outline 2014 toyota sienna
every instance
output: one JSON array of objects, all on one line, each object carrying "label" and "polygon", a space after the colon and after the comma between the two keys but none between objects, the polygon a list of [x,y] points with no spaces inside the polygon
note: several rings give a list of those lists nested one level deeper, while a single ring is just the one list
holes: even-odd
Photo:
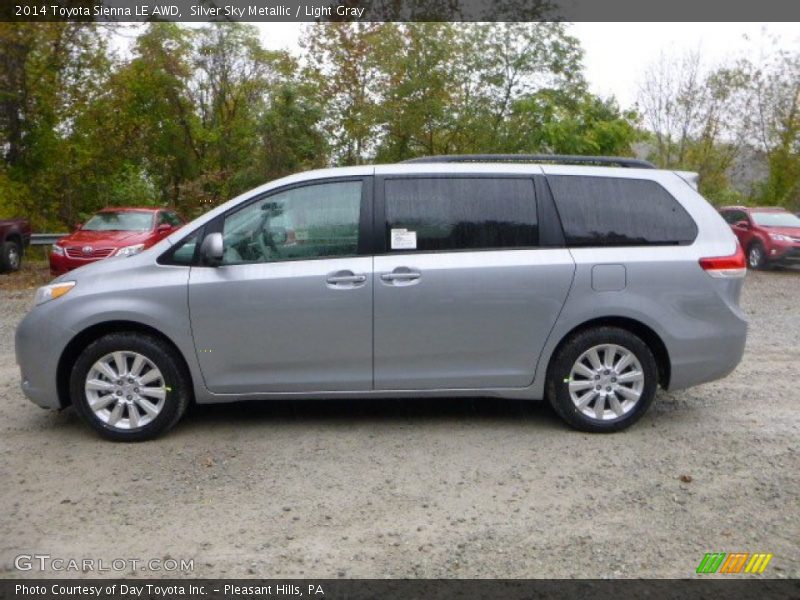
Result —
[{"label": "2014 toyota sienna", "polygon": [[18,327],[15,344],[24,393],[39,406],[56,410],[72,404],[85,421],[107,438],[130,441],[151,438],[178,422],[190,401],[209,403],[256,399],[428,396],[482,396],[548,400],[568,424],[585,431],[618,431],[639,419],[653,401],[657,385],[672,391],[723,377],[735,368],[743,353],[747,324],[738,302],[745,272],[744,255],[727,223],[697,192],[691,174],[656,169],[632,158],[501,156],[437,157],[390,165],[328,169],[303,173],[271,182],[221,205],[139,255],[98,262],[69,273],[37,291],[35,306]]}]

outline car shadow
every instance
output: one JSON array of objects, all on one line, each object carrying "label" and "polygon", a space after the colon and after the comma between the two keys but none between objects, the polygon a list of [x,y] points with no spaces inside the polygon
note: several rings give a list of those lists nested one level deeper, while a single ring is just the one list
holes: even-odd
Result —
[{"label": "car shadow", "polygon": [[349,423],[362,425],[366,423],[396,424],[420,421],[444,421],[457,420],[487,422],[518,422],[522,420],[539,423],[545,427],[564,428],[563,424],[547,402],[516,400],[497,398],[431,398],[367,399],[345,398],[344,399],[247,401],[221,404],[192,405],[179,427],[186,430],[218,424],[239,425],[263,422],[300,422],[317,425]]}]

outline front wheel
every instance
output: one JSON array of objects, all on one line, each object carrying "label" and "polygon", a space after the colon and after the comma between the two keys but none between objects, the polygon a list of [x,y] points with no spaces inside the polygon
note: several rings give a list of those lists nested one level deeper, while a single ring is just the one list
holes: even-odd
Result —
[{"label": "front wheel", "polygon": [[764,248],[759,242],[754,242],[750,247],[748,251],[748,266],[752,269],[764,269],[767,265],[767,256]]},{"label": "front wheel", "polygon": [[22,258],[22,251],[20,246],[14,241],[8,241],[0,245],[0,272],[9,271],[15,271],[20,270]]},{"label": "front wheel", "polygon": [[548,399],[557,413],[572,427],[587,432],[610,432],[622,430],[636,422],[646,411],[654,399],[657,386],[657,365],[650,348],[636,335],[625,329],[604,326],[586,330],[575,335],[562,346],[551,362],[547,383]]},{"label": "front wheel", "polygon": [[71,375],[70,388],[72,402],[79,415],[102,436],[115,441],[140,441],[154,438],[176,424],[187,408],[190,396],[189,378],[181,361],[171,346],[156,337],[132,332],[123,332],[104,336],[90,344],[77,359]]}]

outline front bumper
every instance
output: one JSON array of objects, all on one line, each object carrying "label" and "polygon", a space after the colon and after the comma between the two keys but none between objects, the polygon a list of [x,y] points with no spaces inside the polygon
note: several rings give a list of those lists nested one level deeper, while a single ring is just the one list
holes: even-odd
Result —
[{"label": "front bumper", "polygon": [[85,265],[105,259],[105,257],[101,258],[73,258],[65,256],[56,255],[51,252],[49,256],[50,271],[53,276],[62,275],[70,271]]},{"label": "front bumper", "polygon": [[769,252],[769,260],[772,262],[793,264],[794,263],[800,263],[800,244],[793,244],[795,245],[779,246],[773,246]]},{"label": "front bumper", "polygon": [[35,404],[46,409],[59,409],[63,407],[57,388],[57,368],[59,359],[68,341],[72,338],[73,332],[62,325],[58,319],[51,316],[51,308],[46,304],[32,309],[17,327],[15,338],[15,346],[16,360],[20,368],[21,376],[21,388],[25,396]]}]

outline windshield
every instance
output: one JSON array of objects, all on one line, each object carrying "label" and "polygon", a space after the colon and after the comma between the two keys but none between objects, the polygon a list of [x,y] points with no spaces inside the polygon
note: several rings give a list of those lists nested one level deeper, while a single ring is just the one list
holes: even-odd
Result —
[{"label": "windshield", "polygon": [[800,227],[800,218],[793,214],[786,212],[779,212],[754,212],[750,214],[757,225],[769,227]]},{"label": "windshield", "polygon": [[89,231],[148,231],[152,228],[153,218],[153,213],[125,211],[118,212],[102,212],[95,215],[82,226],[80,230]]}]

